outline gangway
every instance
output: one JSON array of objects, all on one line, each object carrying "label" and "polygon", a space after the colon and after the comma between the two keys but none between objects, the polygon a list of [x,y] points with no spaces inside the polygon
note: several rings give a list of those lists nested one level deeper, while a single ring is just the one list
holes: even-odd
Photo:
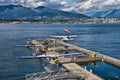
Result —
[{"label": "gangway", "polygon": [[68,70],[70,71],[63,69],[65,70],[57,70],[50,72],[46,71],[44,72],[40,72],[28,74],[25,75],[26,80],[66,80],[70,79],[79,80],[87,80],[87,75],[83,75],[82,71],[78,70],[73,69],[75,70]]}]

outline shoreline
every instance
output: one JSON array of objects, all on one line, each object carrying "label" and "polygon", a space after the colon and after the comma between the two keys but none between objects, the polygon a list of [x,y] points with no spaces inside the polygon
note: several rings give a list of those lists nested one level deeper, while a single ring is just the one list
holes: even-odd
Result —
[{"label": "shoreline", "polygon": [[29,23],[36,24],[120,24],[120,22],[103,22],[99,23],[95,22],[86,22],[80,23],[82,22],[71,22],[73,23],[67,22],[34,22],[22,21],[23,22],[19,21],[13,21],[11,22],[0,22],[0,24],[31,24]]}]

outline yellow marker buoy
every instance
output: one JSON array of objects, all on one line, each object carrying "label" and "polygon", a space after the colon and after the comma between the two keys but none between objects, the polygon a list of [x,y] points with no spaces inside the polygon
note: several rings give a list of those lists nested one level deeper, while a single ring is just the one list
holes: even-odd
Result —
[{"label": "yellow marker buoy", "polygon": [[91,56],[92,59],[93,57],[93,60],[96,56],[96,54],[94,52]]}]

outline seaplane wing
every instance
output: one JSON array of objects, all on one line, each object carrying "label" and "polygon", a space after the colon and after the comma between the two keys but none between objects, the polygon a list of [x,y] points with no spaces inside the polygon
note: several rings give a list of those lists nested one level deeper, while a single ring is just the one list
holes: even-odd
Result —
[{"label": "seaplane wing", "polygon": [[33,46],[41,47],[43,45],[15,45],[18,47],[35,47]]},{"label": "seaplane wing", "polygon": [[64,54],[52,55],[43,55],[31,56],[21,56],[20,58],[24,59],[28,59],[41,58],[49,58],[60,57],[65,56],[63,57],[70,56],[79,56],[77,55],[81,56],[85,56],[85,54],[81,53],[71,53],[69,54]]},{"label": "seaplane wing", "polygon": [[36,56],[22,56],[19,58],[24,59],[29,59],[42,58],[51,58],[53,56],[47,55],[38,55]]},{"label": "seaplane wing", "polygon": [[63,57],[70,56],[79,56],[77,55],[81,56],[85,56],[85,53],[84,55],[81,51],[81,53],[75,53],[63,54],[59,54],[58,57],[65,56]]},{"label": "seaplane wing", "polygon": [[77,35],[69,35],[69,37],[77,37]]},{"label": "seaplane wing", "polygon": [[57,36],[51,35],[51,37],[58,38],[69,37],[67,36]]},{"label": "seaplane wing", "polygon": [[63,36],[57,36],[51,35],[51,37],[59,38],[68,37],[77,37],[77,35],[73,35]]}]

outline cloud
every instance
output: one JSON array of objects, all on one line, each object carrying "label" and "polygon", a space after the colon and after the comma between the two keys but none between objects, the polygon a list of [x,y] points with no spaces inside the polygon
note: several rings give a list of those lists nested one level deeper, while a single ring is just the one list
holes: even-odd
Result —
[{"label": "cloud", "polygon": [[61,1],[60,4],[62,5],[66,5],[68,3],[65,1]]},{"label": "cloud", "polygon": [[90,11],[88,12],[93,11],[98,11],[107,9],[120,8],[120,0],[87,0],[89,1],[81,2],[75,2],[74,5],[75,6],[74,9],[75,10],[78,12],[86,12]]},{"label": "cloud", "polygon": [[[115,8],[120,9],[120,0],[86,0],[88,1],[80,2],[74,2],[72,8],[74,10],[77,12],[81,13],[88,12],[97,11],[109,9],[114,9]],[[66,8],[66,10],[67,10],[67,9]]]},{"label": "cloud", "polygon": [[2,2],[5,0],[0,0]]},{"label": "cloud", "polygon": [[0,4],[2,5],[3,4],[12,4],[10,3],[14,4],[18,4],[29,7],[45,6],[50,8],[57,9],[65,11],[73,11],[73,10],[79,13],[81,13],[91,11],[96,11],[103,10],[107,9],[120,8],[120,0],[0,0]]}]

